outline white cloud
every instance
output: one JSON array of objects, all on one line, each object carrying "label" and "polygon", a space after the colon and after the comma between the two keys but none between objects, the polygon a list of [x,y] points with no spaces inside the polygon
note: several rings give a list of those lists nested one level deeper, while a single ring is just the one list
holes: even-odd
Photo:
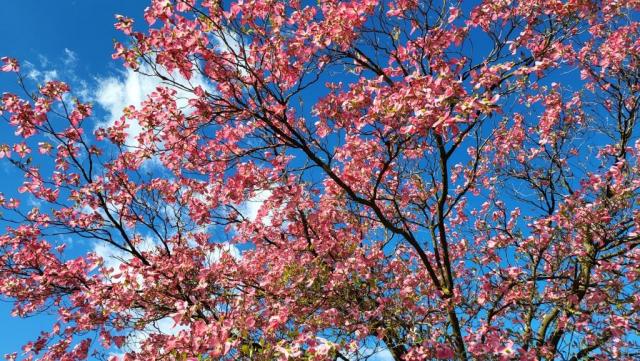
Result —
[{"label": "white cloud", "polygon": [[218,50],[222,52],[228,52],[234,55],[238,63],[238,69],[241,75],[245,76],[248,74],[247,69],[250,65],[244,61],[244,57],[242,53],[241,44],[242,39],[240,34],[226,30],[224,30],[221,35],[214,35],[213,40],[217,46]]},{"label": "white cloud", "polygon": [[95,253],[103,259],[103,266],[106,268],[112,268],[116,271],[121,263],[122,264],[123,260],[126,260],[125,252],[119,250],[113,246],[108,244],[104,242],[99,242],[94,245],[93,252]]},{"label": "white cloud", "polygon": [[174,336],[183,330],[188,330],[188,327],[181,325],[176,325],[173,319],[169,317],[166,317],[159,320],[155,321],[148,325],[143,330],[131,332],[128,336],[128,345],[131,350],[135,352],[140,351],[143,342],[148,338],[150,334],[160,334]]},{"label": "white cloud", "polygon": [[[119,267],[121,264],[131,259],[132,257],[131,253],[119,249],[103,241],[99,241],[94,244],[93,251],[94,252],[103,259],[103,266],[106,268],[113,268],[114,273],[118,273]],[[140,252],[147,252],[152,251],[158,247],[151,237],[145,237],[141,243],[135,246],[136,250]]]},{"label": "white cloud", "polygon": [[387,348],[376,353],[370,358],[369,357],[369,361],[394,361],[395,359],[391,353]]},{"label": "white cloud", "polygon": [[395,359],[392,354],[383,342],[379,340],[375,337],[368,337],[364,342],[364,343],[361,347],[351,354],[348,355],[348,359],[353,361],[365,359],[369,361],[394,361]]},{"label": "white cloud", "polygon": [[[122,117],[124,108],[129,105],[139,106],[146,94],[151,93],[159,83],[151,79],[143,79],[141,75],[130,70],[127,70],[124,78],[118,77],[111,77],[99,80],[99,84],[96,94],[96,100],[98,104],[108,112],[108,120],[104,123],[99,126],[112,126],[116,121]],[[135,145],[135,137],[142,132],[140,124],[134,121],[129,123],[127,144]]]},{"label": "white cloud", "polygon": [[[98,79],[98,85],[95,94],[95,100],[108,114],[107,120],[97,125],[110,126],[122,117],[124,108],[130,105],[137,107],[159,86],[166,86],[177,91],[176,97],[177,105],[181,110],[187,108],[189,99],[194,98],[192,93],[163,82],[159,77],[145,74],[153,74],[152,67],[143,64],[137,72],[129,69],[116,76],[112,76]],[[189,81],[177,73],[169,74],[160,70],[161,75],[173,79],[179,84],[185,85],[190,89],[200,86],[206,89],[210,88],[201,73],[195,72]],[[137,145],[136,137],[142,132],[142,128],[137,121],[128,119],[128,136],[125,144],[132,147]]]},{"label": "white cloud", "polygon": [[224,31],[222,36],[215,36],[214,38],[220,50],[224,51],[228,51],[239,55],[240,49],[240,35],[229,31]]},{"label": "white cloud", "polygon": [[[272,192],[270,189],[258,191],[254,196],[250,198],[239,206],[238,210],[243,217],[251,221],[255,221],[258,215],[259,210],[267,199],[271,196]],[[263,222],[270,222],[271,217],[268,215],[263,218]]]},{"label": "white cloud", "polygon": [[220,259],[224,253],[227,253],[237,260],[239,260],[242,256],[240,250],[234,245],[227,242],[224,242],[219,245],[221,246],[212,251],[207,254],[207,265],[212,265],[219,262]]},{"label": "white cloud", "polygon": [[[286,201],[275,209],[268,209],[262,210],[264,203],[272,196],[273,192],[271,189],[256,190],[254,195],[245,201],[236,206],[235,210],[243,217],[240,218],[252,222],[258,221],[259,212],[264,211],[263,215],[259,220],[260,223],[265,226],[269,226],[278,227],[283,230],[286,230],[290,223],[286,220],[281,220],[282,224],[274,224],[274,217],[286,210],[288,206]],[[277,219],[275,223],[279,222]]]},{"label": "white cloud", "polygon": [[[188,327],[181,325],[174,325],[174,321],[170,317],[166,317],[148,324],[143,330],[133,331],[127,335],[127,341],[125,351],[135,352],[139,352],[143,343],[152,334],[176,335],[183,330],[188,330]],[[124,360],[125,354],[123,353],[111,353],[108,357],[115,357],[119,360]]]}]

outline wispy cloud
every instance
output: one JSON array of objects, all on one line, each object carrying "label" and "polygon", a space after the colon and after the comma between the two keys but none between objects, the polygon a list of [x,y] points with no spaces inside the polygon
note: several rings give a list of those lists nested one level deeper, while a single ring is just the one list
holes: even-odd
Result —
[{"label": "wispy cloud", "polygon": [[23,61],[23,68],[28,79],[40,85],[53,80],[58,80],[63,81],[70,85],[74,96],[84,100],[91,100],[91,90],[86,80],[80,78],[77,73],[79,59],[76,53],[72,49],[65,48],[61,56],[50,58],[39,54],[37,64],[27,61]]},{"label": "wispy cloud", "polygon": [[64,65],[68,67],[71,66],[75,67],[76,64],[78,60],[77,56],[75,52],[65,47],[64,51],[65,55],[64,54],[63,61]]},{"label": "wispy cloud", "polygon": [[26,71],[26,74],[28,78],[36,82],[41,83],[47,82],[53,80],[58,79],[59,77],[58,71],[54,69],[45,69],[36,67],[32,62],[25,61],[23,66]]}]

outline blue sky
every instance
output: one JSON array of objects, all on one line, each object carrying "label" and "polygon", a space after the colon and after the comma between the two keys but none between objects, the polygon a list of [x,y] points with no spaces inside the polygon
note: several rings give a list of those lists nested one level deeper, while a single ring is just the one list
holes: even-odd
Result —
[{"label": "blue sky", "polygon": [[[4,3],[2,22],[0,22],[0,52],[6,56],[12,56],[38,64],[40,59],[44,58],[53,63],[65,55],[65,48],[73,51],[81,62],[77,70],[80,76],[91,76],[115,69],[110,57],[112,50],[112,40],[120,35],[113,27],[114,14],[125,14],[139,20],[147,1],[110,0],[100,1],[51,1],[23,0]],[[3,86],[7,79],[2,79]]]},{"label": "blue sky", "polygon": [[[52,1],[32,0],[4,1],[0,25],[0,56],[8,56],[20,59],[25,74],[30,74],[35,82],[48,78],[58,78],[71,83],[75,90],[83,92],[88,98],[96,101],[103,109],[96,107],[96,118],[98,122],[113,119],[124,105],[140,100],[141,95],[154,87],[154,83],[123,70],[121,62],[112,61],[113,39],[122,37],[113,27],[115,14],[122,14],[134,18],[138,24],[143,24],[142,13],[147,4],[148,0],[64,0]],[[25,342],[35,339],[40,331],[48,329],[51,323],[47,316],[38,316],[27,319],[17,319],[10,316],[11,304],[0,301],[0,355],[18,350]],[[17,186],[21,181],[20,175],[8,167],[6,162],[0,162],[0,192],[7,194],[14,193]],[[17,91],[14,74],[0,74],[0,93],[7,91]],[[0,121],[0,143],[11,143],[12,130]],[[576,73],[565,74],[567,84],[575,83]],[[562,79],[557,76],[547,81]]]},{"label": "blue sky", "polygon": [[[102,0],[98,1],[82,0],[74,1],[70,0],[56,1],[19,0],[2,2],[2,21],[0,21],[0,56],[15,57],[21,61],[25,74],[29,71],[38,80],[48,77],[60,78],[73,84],[81,79],[86,81],[84,89],[91,98],[105,83],[116,87],[126,81],[127,74],[122,71],[121,63],[112,61],[113,39],[121,36],[113,27],[114,14],[123,14],[134,18],[138,23],[142,22],[141,15],[148,2],[141,0]],[[50,323],[43,315],[26,319],[17,319],[9,316],[11,305],[6,302],[0,302],[0,359],[3,354],[18,350],[24,343],[37,337],[39,331],[50,327]],[[7,194],[13,193],[21,177],[7,168],[8,163],[2,162],[0,166],[0,192]],[[0,73],[0,93],[8,91],[16,92],[15,75]],[[0,143],[9,143],[12,131],[3,122],[0,126]],[[112,105],[117,106],[121,101],[115,101]],[[108,112],[102,115],[108,117]]]}]

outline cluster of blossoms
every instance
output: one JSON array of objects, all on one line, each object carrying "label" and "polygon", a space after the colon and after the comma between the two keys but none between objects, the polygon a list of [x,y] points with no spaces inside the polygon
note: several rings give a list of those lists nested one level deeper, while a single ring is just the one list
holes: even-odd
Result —
[{"label": "cluster of blossoms", "polygon": [[[15,316],[28,316],[47,310],[55,311],[56,322],[8,359],[76,361],[99,356],[115,360],[356,360],[381,351],[394,360],[454,359],[459,360],[630,360],[640,358],[640,143],[636,141],[640,98],[640,2],[636,0],[566,0],[434,2],[414,0],[321,0],[316,3],[273,0],[204,1],[188,0],[152,0],[144,15],[144,30],[130,18],[118,15],[116,26],[129,40],[115,45],[114,57],[131,69],[148,71],[165,81],[139,105],[126,107],[118,121],[96,128],[91,104],[73,98],[68,84],[52,80],[24,97],[6,93],[0,100],[0,113],[15,130],[16,143],[0,145],[0,157],[24,173],[24,183],[13,198],[0,195],[1,218],[8,225],[0,238],[0,294],[13,300]],[[87,239],[117,255],[117,261],[94,252],[70,252],[60,234]],[[2,72],[20,72],[17,59],[0,58]],[[18,199],[29,196],[43,204],[30,209]],[[181,106],[177,91],[189,93],[188,106]],[[189,81],[196,75],[206,79],[205,86]]]}]

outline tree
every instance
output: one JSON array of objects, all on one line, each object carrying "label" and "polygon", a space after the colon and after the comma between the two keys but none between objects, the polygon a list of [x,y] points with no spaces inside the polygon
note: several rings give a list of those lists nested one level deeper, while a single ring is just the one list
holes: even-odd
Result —
[{"label": "tree", "polygon": [[[2,114],[23,140],[1,146],[0,156],[24,172],[25,184],[18,191],[36,198],[44,205],[30,209],[17,198],[0,198],[7,230],[0,238],[0,292],[15,302],[15,314],[23,317],[52,309],[58,321],[22,350],[25,359],[78,360],[92,356],[147,360],[245,359],[252,360],[363,360],[382,349],[394,360],[454,359],[461,360],[637,359],[640,355],[639,143],[636,122],[640,105],[640,1],[484,1],[472,4],[455,1],[369,0],[303,2],[271,0],[236,1],[153,0],[145,12],[146,30],[134,31],[133,20],[119,15],[115,26],[131,39],[127,44],[116,43],[114,58],[165,82],[138,107],[129,106],[121,120],[96,130],[91,105],[73,97],[67,84],[52,80],[31,93],[15,59],[3,58],[3,71],[16,72],[26,96],[2,95]],[[113,250],[119,263],[89,251],[80,255],[66,250],[58,235],[89,239]],[[177,91],[189,93],[188,106],[180,107]],[[207,85],[193,85],[194,73],[207,78]],[[167,319],[175,327],[168,331],[156,326]]]}]

